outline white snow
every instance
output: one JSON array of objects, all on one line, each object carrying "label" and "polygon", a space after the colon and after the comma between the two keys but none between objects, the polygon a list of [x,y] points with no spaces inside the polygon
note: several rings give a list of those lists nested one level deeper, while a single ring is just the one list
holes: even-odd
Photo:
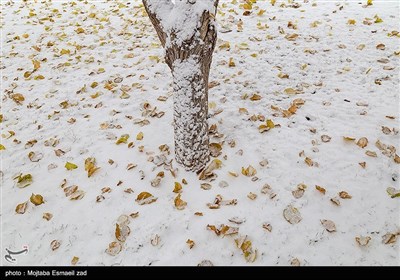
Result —
[{"label": "white snow", "polygon": [[[221,169],[213,171],[218,175],[210,190],[203,190],[195,174],[186,172],[173,161],[171,166],[154,164],[173,159],[173,123],[172,76],[162,57],[163,52],[153,28],[138,0],[127,1],[43,2],[2,1],[1,115],[1,143],[6,149],[1,151],[1,249],[20,250],[24,244],[29,246],[29,254],[17,256],[18,265],[70,265],[74,256],[79,257],[78,265],[195,265],[207,259],[215,265],[290,265],[295,258],[303,265],[400,265],[399,242],[382,244],[384,234],[400,232],[399,198],[391,198],[386,191],[389,186],[399,190],[399,165],[374,146],[377,140],[396,149],[399,155],[399,37],[387,35],[399,30],[399,2],[374,0],[372,6],[362,8],[366,1],[294,1],[302,5],[294,9],[285,1],[257,1],[250,16],[243,16],[242,1],[221,0],[216,17],[220,32],[209,80],[214,86],[209,90],[210,124],[216,124],[221,138],[211,138],[211,142],[222,143]],[[254,263],[247,263],[232,236],[220,237],[205,227],[220,224],[239,227],[239,235],[247,235],[258,255]],[[129,222],[131,232],[118,255],[112,257],[105,252],[109,243],[115,241],[115,224],[120,215],[139,212],[139,216]],[[68,186],[76,185],[86,193],[82,200],[70,201],[60,186],[65,177]],[[43,195],[45,203],[35,207],[31,202],[24,214],[15,214],[15,206],[29,199],[32,193]],[[174,208],[174,182],[186,181],[180,197],[188,203],[184,211]],[[303,220],[291,225],[283,218],[283,211],[289,204],[298,209]],[[296,97],[306,101],[292,116],[286,118],[272,108],[288,109]],[[257,128],[266,121],[248,120],[254,114],[270,119],[279,126],[261,134]],[[212,203],[218,193],[226,200],[237,199],[237,205],[222,206],[218,209],[209,209],[206,203]],[[32,173],[34,183],[22,189],[16,187],[14,175]],[[134,199],[144,190],[158,198],[155,203],[140,206]],[[89,178],[84,168],[84,160],[94,156],[100,169]],[[257,170],[257,182],[241,174],[241,168],[251,165]],[[129,134],[134,147],[114,144],[122,134]],[[341,190],[348,192],[353,198],[340,200],[340,207],[331,202]],[[297,199],[291,194],[301,182],[307,185],[303,196]],[[321,220],[333,220],[337,231],[330,233],[321,225]],[[26,80],[23,73],[33,70],[32,60],[40,60],[40,68]],[[161,170],[166,173],[158,187],[152,187],[151,182]],[[354,239],[360,236],[371,236],[369,244],[362,248]],[[31,162],[28,157],[30,151],[44,155],[40,162]],[[369,139],[368,147],[362,148],[354,143],[363,136]],[[19,105],[9,97],[17,92],[26,99]],[[159,145],[170,146],[170,155],[160,156]],[[275,197],[260,192],[264,184],[269,184]],[[51,137],[60,140],[55,147],[44,145]],[[65,162],[75,163],[79,168],[67,172]],[[54,240],[60,241],[60,247],[53,251],[49,245]],[[315,189],[315,184],[326,188],[325,196]],[[54,215],[50,221],[41,218],[46,211]],[[156,234],[161,238],[155,247],[150,241]],[[286,40],[285,35],[297,33],[295,41]],[[288,94],[283,91],[289,87],[302,94]],[[262,97],[258,102],[249,99],[255,92]],[[176,179],[167,170],[179,167]],[[239,225],[228,221],[234,217],[245,222]],[[124,78],[110,90],[109,82]],[[38,140],[34,147],[24,145],[32,139]],[[330,135],[330,142],[322,142],[321,135]],[[186,242],[189,238],[196,243],[191,250]],[[305,156],[313,160],[314,166],[305,164]],[[265,222],[272,226],[271,233],[262,227]],[[143,132],[144,140],[135,140],[138,132]],[[376,157],[366,156],[367,149],[376,153]],[[382,133],[382,126],[390,128],[390,134]],[[258,162],[268,159],[268,166],[262,167]],[[248,198],[250,192],[258,195],[254,201]],[[241,114],[238,108],[246,108],[249,114]],[[109,187],[112,191],[101,194],[103,187]],[[354,137],[356,141],[345,141],[342,137]],[[56,156],[56,149],[64,151],[64,155]],[[279,73],[288,74],[288,79],[278,77]],[[138,166],[127,171],[130,162]],[[103,201],[95,202],[99,195],[105,196]],[[375,47],[380,44],[385,44],[384,51]],[[223,48],[225,42],[230,42],[230,49]],[[376,15],[384,21],[375,24]],[[260,9],[265,9],[264,15],[257,15]],[[233,177],[227,172],[236,172],[239,176]],[[348,19],[355,19],[355,24],[348,24]],[[12,265],[2,258],[2,265]],[[79,26],[85,33],[76,33]],[[41,74],[45,79],[34,80]],[[60,55],[63,49],[71,52]],[[130,187],[135,193],[125,192]],[[362,43],[365,49],[356,49]],[[235,66],[229,67],[230,58]]]}]

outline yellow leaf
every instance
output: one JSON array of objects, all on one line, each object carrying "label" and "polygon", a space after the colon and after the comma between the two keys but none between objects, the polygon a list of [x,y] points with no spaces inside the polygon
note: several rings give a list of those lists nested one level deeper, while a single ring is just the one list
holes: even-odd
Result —
[{"label": "yellow leaf", "polygon": [[19,93],[14,93],[16,94],[12,94],[11,97],[13,100],[14,101],[18,104],[22,104],[22,103],[25,99],[23,95]]},{"label": "yellow leaf", "polygon": [[92,158],[90,157],[85,160],[85,171],[87,171],[88,175],[88,177],[90,177],[99,169],[101,168],[97,167],[96,166],[96,162],[95,158]]},{"label": "yellow leaf", "polygon": [[33,179],[31,174],[27,174],[23,175],[21,174],[16,177],[13,179],[17,179],[17,187],[22,188],[23,188],[31,184],[33,180]]},{"label": "yellow leaf", "polygon": [[267,10],[260,9],[258,13],[257,14],[258,16],[262,16],[265,12]]},{"label": "yellow leaf", "polygon": [[60,52],[61,55],[68,54],[70,54],[70,50],[68,49],[62,49]]},{"label": "yellow leaf", "polygon": [[369,6],[373,5],[373,0],[367,0],[367,5]]},{"label": "yellow leaf", "polygon": [[236,66],[234,61],[233,58],[230,58],[229,61],[229,65],[228,63],[229,67],[235,67]]},{"label": "yellow leaf", "polygon": [[356,138],[345,136],[343,136],[343,139],[346,141],[354,141],[355,139]]},{"label": "yellow leaf", "polygon": [[182,186],[179,182],[175,182],[175,184],[173,192],[176,193],[180,193],[182,190]]},{"label": "yellow leaf", "polygon": [[85,33],[85,30],[81,27],[78,28],[74,31],[78,34]]},{"label": "yellow leaf", "polygon": [[267,119],[266,123],[267,127],[269,127],[271,129],[275,127],[275,125],[273,121],[269,119]]},{"label": "yellow leaf", "polygon": [[305,163],[309,166],[313,166],[314,164],[311,158],[307,157],[306,157],[304,161],[305,161]]},{"label": "yellow leaf", "polygon": [[357,22],[353,19],[349,19],[347,23],[347,24],[351,25],[355,25],[356,23]]},{"label": "yellow leaf", "polygon": [[345,191],[343,191],[339,192],[339,194],[340,198],[345,199],[350,199],[353,197],[350,195]]},{"label": "yellow leaf", "polygon": [[32,193],[31,198],[30,196],[30,201],[35,205],[37,206],[42,204],[44,203],[43,196],[42,196],[39,194],[36,195]]},{"label": "yellow leaf", "polygon": [[323,194],[327,193],[326,192],[326,189],[320,186],[317,185],[315,186],[316,190],[317,190]]},{"label": "yellow leaf", "polygon": [[380,23],[384,21],[377,15],[376,15],[374,16],[375,20],[374,22],[376,23]]},{"label": "yellow leaf", "polygon": [[94,88],[98,86],[98,83],[97,82],[93,82],[90,86],[92,87],[90,88]]},{"label": "yellow leaf", "polygon": [[226,42],[222,44],[219,46],[219,49],[225,49],[229,50],[230,48],[230,43],[228,42]]},{"label": "yellow leaf", "polygon": [[141,205],[145,204],[149,204],[154,202],[158,199],[151,194],[151,193],[146,192],[142,192],[137,196],[136,201],[137,202]]},{"label": "yellow leaf", "polygon": [[256,101],[261,100],[262,97],[261,96],[257,94],[253,94],[250,98],[251,101]]},{"label": "yellow leaf", "polygon": [[79,259],[79,257],[74,256],[72,260],[71,259],[71,263],[72,265],[76,265],[78,263]]},{"label": "yellow leaf", "polygon": [[255,168],[250,165],[246,168],[242,167],[242,171],[241,169],[242,174],[248,177],[250,177],[254,176],[257,172]]},{"label": "yellow leaf", "polygon": [[136,137],[136,140],[142,140],[144,136],[143,132],[139,132]]},{"label": "yellow leaf", "polygon": [[181,194],[178,194],[174,200],[175,207],[179,210],[183,210],[186,207],[187,203],[181,199]]},{"label": "yellow leaf", "polygon": [[6,150],[5,146],[1,144],[0,145],[0,152],[2,150]]},{"label": "yellow leaf", "polygon": [[270,0],[271,5],[274,6],[276,2],[276,0]]},{"label": "yellow leaf", "polygon": [[68,171],[69,170],[77,169],[79,167],[75,164],[70,162],[66,162],[65,167]]},{"label": "yellow leaf", "polygon": [[40,62],[36,60],[32,60],[33,66],[34,66],[34,70],[36,70],[40,68]]},{"label": "yellow leaf", "polygon": [[129,140],[129,135],[127,134],[125,134],[121,136],[116,142],[117,146],[118,145],[122,143],[127,143],[128,138]]}]

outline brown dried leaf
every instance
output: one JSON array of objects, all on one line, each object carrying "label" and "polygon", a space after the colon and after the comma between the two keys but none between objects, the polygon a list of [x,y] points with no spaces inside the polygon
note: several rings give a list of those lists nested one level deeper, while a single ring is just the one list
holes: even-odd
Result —
[{"label": "brown dried leaf", "polygon": [[392,244],[396,242],[397,240],[397,234],[389,233],[388,233],[382,236],[382,242],[385,244]]},{"label": "brown dried leaf", "polygon": [[343,191],[339,192],[339,194],[340,198],[345,199],[350,199],[353,197],[350,195],[345,191]]},{"label": "brown dried leaf", "polygon": [[58,240],[53,240],[50,244],[50,246],[52,250],[53,251],[59,248],[61,244],[62,243]]},{"label": "brown dried leaf", "polygon": [[185,242],[188,244],[190,250],[191,249],[194,247],[195,243],[193,240],[189,239]]},{"label": "brown dried leaf", "polygon": [[368,245],[368,244],[371,239],[371,237],[369,236],[358,236],[360,237],[355,237],[356,242],[361,246],[365,246]]},{"label": "brown dried leaf", "polygon": [[115,236],[119,242],[125,242],[127,237],[129,236],[130,232],[130,227],[125,224],[119,225],[121,224],[116,223]]},{"label": "brown dried leaf", "polygon": [[367,146],[368,144],[368,139],[365,137],[363,137],[359,139],[356,144],[360,147],[363,148]]},{"label": "brown dried leaf", "polygon": [[301,215],[297,208],[296,208],[291,205],[289,205],[284,209],[283,214],[284,218],[291,224],[295,224],[299,223],[302,219]]},{"label": "brown dried leaf", "polygon": [[334,222],[330,220],[324,220],[326,219],[322,220],[321,219],[321,223],[325,229],[329,232],[334,232],[336,231],[336,227]]},{"label": "brown dried leaf", "polygon": [[257,172],[255,168],[250,165],[246,168],[242,167],[242,171],[241,169],[242,174],[248,177],[252,177],[252,176],[256,175]]},{"label": "brown dried leaf", "polygon": [[18,214],[24,214],[26,211],[28,203],[28,201],[25,202],[17,205],[15,211]]},{"label": "brown dried leaf", "polygon": [[377,157],[377,156],[376,152],[375,152],[368,150],[364,153],[367,155],[371,157]]},{"label": "brown dried leaf", "polygon": [[181,193],[182,191],[182,186],[179,182],[175,182],[174,188],[173,192],[176,193]]},{"label": "brown dried leaf", "polygon": [[43,217],[42,215],[43,219],[44,219],[48,221],[53,217],[53,214],[47,212],[43,213]]},{"label": "brown dried leaf", "polygon": [[181,194],[178,194],[174,200],[175,208],[179,209],[177,210],[182,210],[186,207],[187,203],[181,199]]},{"label": "brown dried leaf", "polygon": [[141,192],[137,197],[136,202],[140,205],[149,204],[154,202],[158,199],[151,194],[147,192]]},{"label": "brown dried leaf", "polygon": [[71,259],[71,263],[72,265],[76,265],[78,263],[79,259],[79,257],[74,256],[72,260]]},{"label": "brown dried leaf", "polygon": [[321,138],[322,142],[326,143],[331,141],[331,137],[327,135],[321,135]]},{"label": "brown dried leaf", "polygon": [[321,193],[325,195],[326,191],[326,189],[318,185],[315,186],[316,190],[317,190]]},{"label": "brown dried leaf", "polygon": [[106,253],[112,256],[116,256],[122,249],[122,245],[118,242],[114,242],[116,241],[110,243],[108,249],[106,249]]}]

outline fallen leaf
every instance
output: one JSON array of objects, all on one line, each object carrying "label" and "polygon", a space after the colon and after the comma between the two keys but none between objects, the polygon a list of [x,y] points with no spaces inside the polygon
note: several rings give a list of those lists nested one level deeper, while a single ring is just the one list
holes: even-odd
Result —
[{"label": "fallen leaf", "polygon": [[147,192],[141,192],[137,197],[136,201],[139,205],[150,204],[156,201],[158,199],[151,194]]},{"label": "fallen leaf", "polygon": [[53,240],[50,244],[50,246],[52,250],[53,251],[59,248],[61,244],[61,242],[57,240]]},{"label": "fallen leaf", "polygon": [[382,242],[385,244],[392,244],[396,242],[397,240],[397,234],[389,233],[388,233],[382,236]]},{"label": "fallen leaf", "polygon": [[248,241],[247,234],[246,236],[242,236],[236,239],[235,240],[236,246],[240,249],[242,250],[244,256],[246,261],[249,262],[253,262],[256,260],[257,254],[257,250],[254,250],[252,247],[252,243],[249,239]]},{"label": "fallen leaf", "polygon": [[84,164],[85,166],[85,171],[87,171],[89,179],[97,170],[101,169],[98,167],[96,167],[96,162],[95,158],[90,157],[86,159]]},{"label": "fallen leaf", "polygon": [[18,214],[24,214],[26,211],[28,203],[28,201],[25,202],[20,204],[19,204],[16,206],[15,211]]},{"label": "fallen leaf", "polygon": [[343,191],[339,192],[339,194],[340,198],[345,199],[350,199],[353,197],[350,195],[345,191]]},{"label": "fallen leaf", "polygon": [[85,194],[85,192],[81,190],[78,190],[74,192],[70,195],[69,199],[72,200],[79,200],[83,198]]},{"label": "fallen leaf", "polygon": [[368,139],[365,137],[363,137],[359,139],[356,144],[360,147],[363,148],[367,146],[368,144]]},{"label": "fallen leaf", "polygon": [[291,205],[289,205],[284,209],[283,214],[284,218],[291,224],[295,224],[299,223],[302,219],[301,215],[297,208],[296,208]]},{"label": "fallen leaf", "polygon": [[136,140],[143,140],[144,135],[143,132],[139,132],[136,137]]},{"label": "fallen leaf", "polygon": [[42,218],[48,221],[53,217],[53,214],[47,212],[43,213],[43,214]]},{"label": "fallen leaf", "polygon": [[199,178],[200,180],[204,180],[206,179],[214,176],[214,175],[213,171],[216,169],[220,169],[222,165],[222,163],[219,159],[215,159],[199,174]]},{"label": "fallen leaf", "polygon": [[32,175],[31,174],[27,174],[23,175],[21,174],[16,177],[13,179],[17,179],[17,187],[20,188],[24,188],[30,185],[33,181]]},{"label": "fallen leaf", "polygon": [[189,239],[185,242],[188,244],[190,250],[191,249],[194,247],[195,243],[193,240]]},{"label": "fallen leaf", "polygon": [[307,165],[311,167],[312,165],[313,167],[314,163],[311,158],[307,157],[304,159],[304,161]]},{"label": "fallen leaf", "polygon": [[377,157],[377,156],[376,152],[375,152],[368,150],[364,153],[367,155],[371,157]]},{"label": "fallen leaf", "polygon": [[325,229],[329,232],[334,232],[336,231],[336,227],[334,222],[330,220],[324,220],[326,219],[322,220],[321,219],[321,223]]},{"label": "fallen leaf", "polygon": [[325,195],[326,191],[326,189],[320,186],[317,185],[315,186],[316,190],[317,190],[321,193]]},{"label": "fallen leaf", "polygon": [[179,182],[175,182],[174,184],[174,188],[173,192],[176,193],[181,193],[182,191],[182,186]]},{"label": "fallen leaf", "polygon": [[371,237],[369,236],[358,236],[360,237],[355,237],[356,242],[361,246],[365,246],[368,245],[368,244],[371,239]]},{"label": "fallen leaf", "polygon": [[337,206],[340,206],[340,202],[338,198],[334,197],[335,198],[331,198],[330,201]]},{"label": "fallen leaf", "polygon": [[71,263],[72,265],[76,265],[78,263],[79,259],[79,257],[74,256],[72,260],[71,259]]},{"label": "fallen leaf", "polygon": [[127,134],[123,134],[116,142],[117,146],[118,145],[122,143],[127,143],[128,138],[129,140],[129,135]]},{"label": "fallen leaf", "polygon": [[330,136],[326,135],[321,135],[321,138],[322,142],[326,143],[329,142],[330,142],[331,138]]},{"label": "fallen leaf", "polygon": [[256,175],[257,172],[255,168],[250,165],[246,168],[242,167],[241,173],[246,176],[248,177],[252,177],[252,176]]},{"label": "fallen leaf", "polygon": [[127,237],[129,236],[130,232],[130,228],[125,223],[121,224],[116,223],[115,236],[117,240],[121,242],[125,242]]},{"label": "fallen leaf", "polygon": [[392,198],[400,197],[400,190],[398,190],[392,187],[388,187],[386,190],[387,192],[391,197]]},{"label": "fallen leaf", "polygon": [[43,204],[44,202],[43,196],[39,194],[33,194],[33,192],[30,198],[30,201],[35,205],[37,206]]},{"label": "fallen leaf", "polygon": [[79,167],[75,164],[70,162],[66,162],[65,167],[68,171],[69,170],[77,169]]},{"label": "fallen leaf", "polygon": [[209,146],[211,156],[216,157],[217,157],[221,154],[222,148],[222,146],[218,143],[210,143]]},{"label": "fallen leaf", "polygon": [[150,242],[153,246],[157,246],[159,244],[160,240],[160,236],[158,234],[154,235],[150,240]]},{"label": "fallen leaf", "polygon": [[175,198],[174,200],[175,208],[179,209],[177,210],[182,210],[186,207],[187,203],[181,199],[181,194],[178,194]]},{"label": "fallen leaf", "polygon": [[112,256],[116,256],[120,251],[121,253],[122,247],[122,246],[119,242],[115,242],[115,241],[110,243],[108,249],[106,249],[106,253]]},{"label": "fallen leaf", "polygon": [[272,227],[271,224],[267,223],[263,223],[262,227],[268,231],[271,232],[272,231]]}]

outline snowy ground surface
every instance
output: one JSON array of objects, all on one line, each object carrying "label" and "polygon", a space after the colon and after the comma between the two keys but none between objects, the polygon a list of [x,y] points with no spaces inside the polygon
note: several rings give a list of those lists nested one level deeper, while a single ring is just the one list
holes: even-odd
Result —
[{"label": "snowy ground surface", "polygon": [[[273,7],[269,1],[256,1],[249,15],[243,15],[242,1],[221,0],[217,17],[220,32],[210,76],[210,124],[216,124],[218,133],[212,137],[212,142],[222,144],[221,165],[209,190],[203,190],[197,175],[186,172],[173,161],[172,166],[178,169],[175,179],[165,165],[155,165],[161,152],[158,146],[169,145],[168,159],[173,159],[173,143],[171,74],[163,61],[163,53],[155,33],[138,0],[128,2],[116,1],[26,1],[2,1],[1,24],[2,43],[1,136],[1,221],[2,255],[6,248],[16,251],[28,244],[29,254],[16,256],[19,265],[85,265],[196,265],[205,259],[217,265],[399,265],[400,197],[392,198],[386,190],[390,187],[399,190],[399,150],[399,99],[399,5],[398,1],[373,1],[373,6],[363,7],[367,1],[300,1],[290,3],[278,0]],[[115,231],[118,217],[129,214],[130,235],[125,234],[126,224],[121,226],[122,250],[115,257],[106,253],[109,243],[116,241]],[[257,254],[256,261],[248,263],[233,240],[246,234]],[[188,203],[182,211],[174,207],[174,183],[183,181],[181,199]],[[300,223],[290,224],[282,214],[289,204],[297,209],[302,217]],[[229,226],[227,234],[239,228],[239,235],[218,235],[206,226],[222,224]],[[208,208],[218,194],[225,200],[237,199],[237,205],[223,205],[218,209]],[[150,204],[140,205],[134,200],[144,190],[159,199]],[[32,193],[42,195],[45,203],[36,206],[31,202],[16,211],[17,205],[29,200]],[[90,178],[85,168],[85,158],[96,158],[97,169]],[[31,174],[33,183],[20,189],[26,180],[18,184],[15,176]],[[252,178],[243,175],[241,169],[250,165],[258,172]],[[166,172],[158,187],[152,187],[151,182],[161,170]],[[64,189],[75,184],[79,188],[71,195],[66,197]],[[271,129],[260,134],[259,128],[268,118]],[[125,143],[115,144],[124,133],[130,136]],[[76,169],[66,170],[66,162],[78,165]],[[341,191],[347,192],[351,199],[339,198]],[[53,215],[49,221],[43,218],[44,212]],[[194,247],[190,249],[187,239],[194,241]],[[316,189],[316,185],[325,189],[325,194]]]}]

